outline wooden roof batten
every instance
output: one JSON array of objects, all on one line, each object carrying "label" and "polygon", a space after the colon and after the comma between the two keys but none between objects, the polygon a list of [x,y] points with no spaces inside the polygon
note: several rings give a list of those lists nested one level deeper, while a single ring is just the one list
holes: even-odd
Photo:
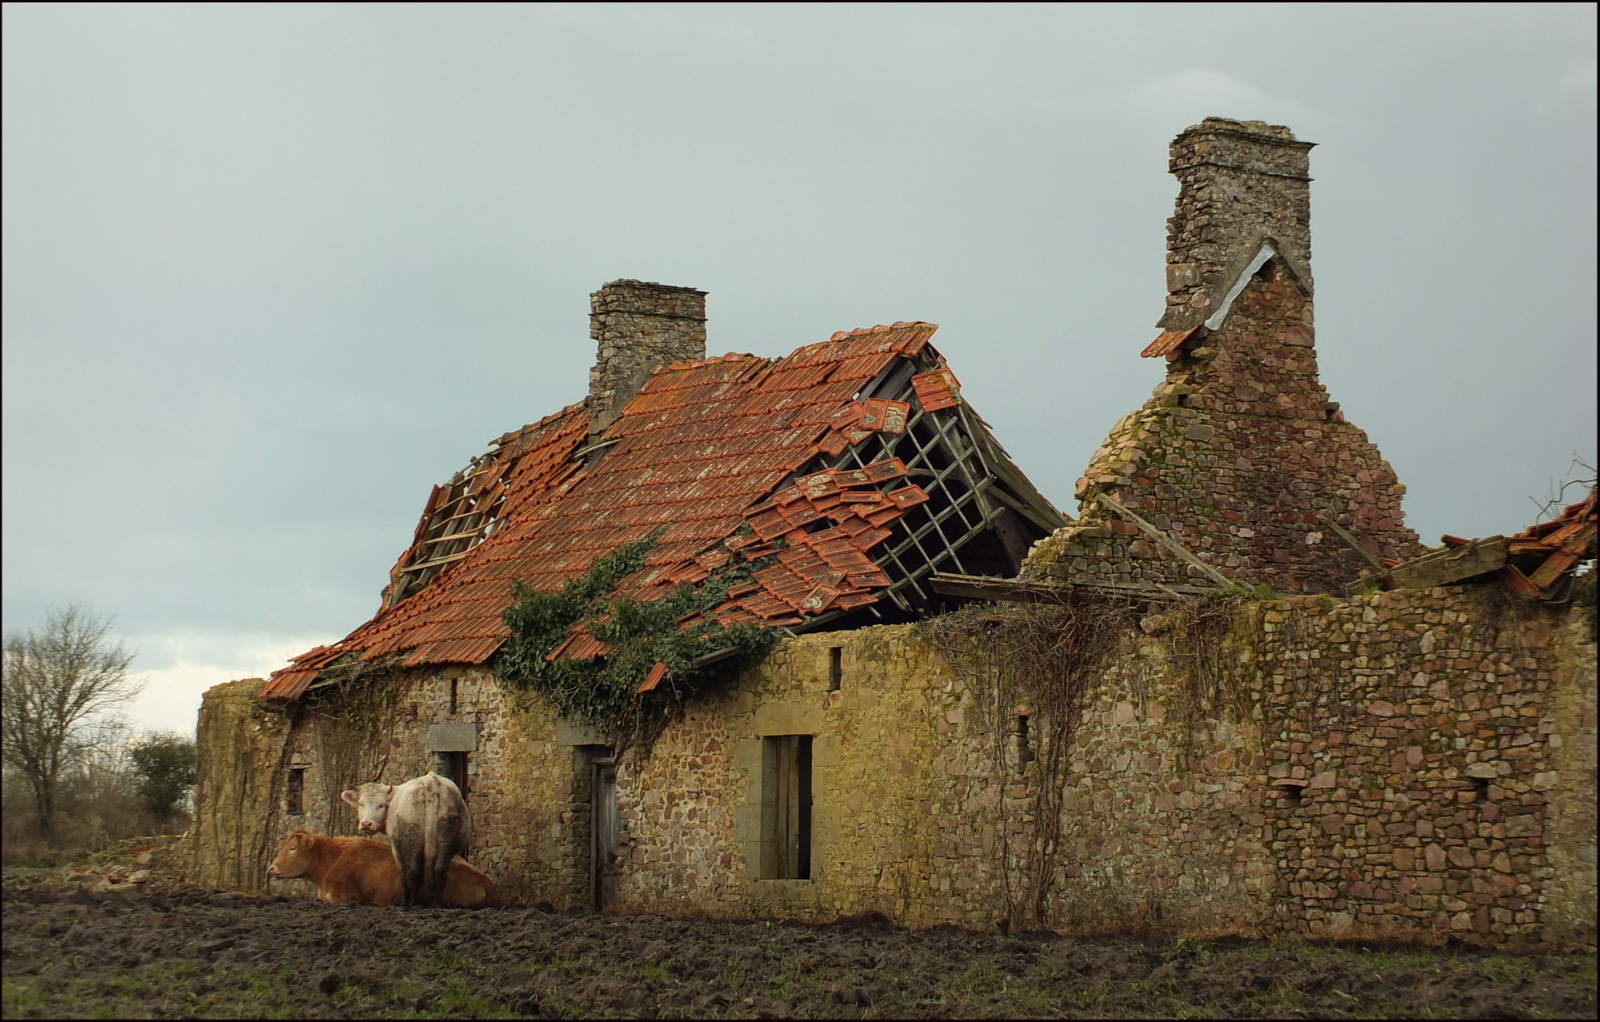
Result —
[{"label": "wooden roof batten", "polygon": [[777,360],[733,354],[661,367],[598,437],[591,433],[582,402],[503,437],[430,495],[411,544],[395,564],[376,616],[338,643],[302,654],[262,688],[268,698],[296,699],[315,687],[370,673],[349,666],[379,660],[389,666],[485,663],[506,638],[500,614],[510,602],[511,580],[546,590],[585,570],[595,558],[645,536],[658,536],[642,570],[622,581],[619,591],[647,600],[701,578],[730,557],[773,564],[707,616],[728,623],[745,620],[798,632],[916,618],[974,597],[940,591],[935,575],[1015,575],[1032,543],[1068,522],[1014,464],[961,394],[955,376],[929,342],[934,324],[908,322],[843,333]]}]

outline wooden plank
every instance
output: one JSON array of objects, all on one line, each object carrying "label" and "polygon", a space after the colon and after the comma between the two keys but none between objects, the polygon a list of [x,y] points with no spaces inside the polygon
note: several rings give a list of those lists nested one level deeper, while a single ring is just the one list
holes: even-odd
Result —
[{"label": "wooden plank", "polygon": [[1559,551],[1551,554],[1535,571],[1528,575],[1529,582],[1543,590],[1547,589],[1557,581],[1564,572],[1576,562],[1576,557],[1564,551]]},{"label": "wooden plank", "polygon": [[1020,497],[1027,504],[1033,507],[1036,514],[1045,520],[1039,524],[1051,532],[1068,524],[1068,520],[1051,504],[1011,462],[1003,448],[980,426],[973,421],[979,417],[963,401],[959,408],[968,425],[968,430],[985,466]]},{"label": "wooden plank", "polygon": [[1386,570],[1396,588],[1427,588],[1444,585],[1497,570],[1506,564],[1510,540],[1503,536],[1493,536],[1473,540],[1463,546],[1437,551],[1407,561]]},{"label": "wooden plank", "polygon": [[1029,579],[958,575],[935,571],[929,586],[940,594],[1006,602],[1066,602],[1073,594],[1088,591],[1099,591],[1114,595],[1171,601],[1191,598],[1215,593],[1215,589],[1161,584],[1066,582]]},{"label": "wooden plank", "polygon": [[408,575],[420,572],[429,568],[451,563],[467,556],[476,548],[474,547],[468,550],[441,556],[422,563],[405,567],[403,573]]},{"label": "wooden plank", "polygon": [[1339,525],[1330,514],[1325,512],[1318,516],[1321,523],[1330,529],[1348,546],[1357,553],[1373,568],[1380,573],[1387,572],[1387,566],[1361,542],[1356,536]]},{"label": "wooden plank", "polygon": [[1005,491],[1003,487],[992,484],[996,481],[992,476],[989,483],[990,489],[990,495],[998,498],[1005,504],[1045,530],[1049,533],[1060,527],[1051,525],[1049,521],[1042,515]]},{"label": "wooden plank", "polygon": [[1225,588],[1235,586],[1234,582],[1210,566],[1201,561],[1182,546],[1138,515],[1103,493],[1098,495],[1099,502],[1115,512],[1126,517],[1149,536],[1171,552],[1199,570],[1218,585]]},{"label": "wooden plank", "polygon": [[1496,573],[1500,579],[1512,593],[1523,598],[1533,600],[1542,596],[1542,591],[1529,580],[1515,565],[1507,564]]}]

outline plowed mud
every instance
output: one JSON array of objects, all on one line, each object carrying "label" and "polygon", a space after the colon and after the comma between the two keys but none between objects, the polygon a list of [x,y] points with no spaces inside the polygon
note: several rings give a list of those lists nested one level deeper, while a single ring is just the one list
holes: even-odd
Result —
[{"label": "plowed mud", "polygon": [[1593,1018],[1596,1012],[1595,955],[1522,956],[1467,949],[1384,949],[1283,942],[1151,941],[981,934],[951,929],[904,931],[871,921],[819,926],[550,913],[525,907],[466,911],[332,906],[302,898],[246,896],[128,883],[98,892],[86,884],[11,880],[3,891],[4,1015],[9,1018],[264,1017],[292,1018],[533,1017],[1025,1018],[1030,1017],[1340,1017]]}]

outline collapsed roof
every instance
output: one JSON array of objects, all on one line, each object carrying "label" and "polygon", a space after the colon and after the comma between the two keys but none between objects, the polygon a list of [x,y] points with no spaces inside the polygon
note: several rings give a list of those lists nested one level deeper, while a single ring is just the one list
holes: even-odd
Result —
[{"label": "collapsed roof", "polygon": [[[655,536],[643,568],[624,579],[617,591],[646,601],[703,578],[732,558],[772,560],[706,617],[801,630],[907,619],[951,605],[928,584],[934,571],[1015,575],[1032,543],[1066,522],[1008,458],[983,421],[963,400],[955,377],[930,342],[934,324],[905,322],[843,333],[775,360],[740,353],[659,366],[620,411],[596,408],[597,395],[493,441],[491,449],[430,494],[410,545],[394,566],[377,615],[340,642],[312,649],[272,676],[261,695],[293,700],[326,683],[329,667],[385,657],[400,666],[485,663],[508,637],[501,616],[512,601],[512,580],[546,592],[627,543]],[[687,290],[619,281],[660,292]]]}]

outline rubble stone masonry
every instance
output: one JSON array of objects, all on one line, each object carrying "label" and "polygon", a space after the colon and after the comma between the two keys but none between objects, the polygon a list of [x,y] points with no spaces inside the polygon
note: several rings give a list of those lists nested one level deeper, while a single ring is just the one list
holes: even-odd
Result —
[{"label": "rubble stone masonry", "polygon": [[[1497,601],[1489,587],[1456,587],[1337,599],[1324,596],[1242,603],[1213,645],[1227,697],[1212,705],[1194,695],[1194,648],[1173,615],[1152,614],[1124,637],[1122,655],[1088,695],[1063,775],[1046,778],[978,713],[983,685],[966,682],[908,625],[791,638],[668,728],[648,756],[623,756],[615,789],[621,825],[612,911],[824,921],[875,911],[902,925],[992,928],[1011,918],[1028,883],[1025,849],[1037,836],[1042,786],[1059,785],[1064,798],[1041,924],[1065,931],[1364,936],[1431,942],[1449,935],[1493,945],[1593,941],[1595,914],[1595,647],[1584,623],[1563,608]],[[437,722],[478,723],[478,747],[469,757],[475,864],[492,875],[507,899],[569,908],[589,903],[589,763],[594,741],[541,707],[511,708],[486,670],[452,668],[408,674],[400,722],[365,750],[386,781],[399,782],[429,767],[429,729]],[[261,888],[265,862],[291,828],[348,834],[355,814],[336,794],[359,777],[330,777],[332,707],[311,708],[291,723],[257,703],[242,706],[240,682],[208,692],[201,734],[201,882]],[[762,878],[762,741],[780,735],[812,736],[811,878]],[[281,771],[306,770],[304,812],[285,814]],[[215,765],[223,754],[253,778],[222,784]],[[1031,736],[1038,749],[1060,738],[1040,719]],[[832,649],[839,649],[840,687],[830,691]]]},{"label": "rubble stone masonry", "polygon": [[[1168,357],[1167,377],[1141,409],[1118,421],[1076,484],[1081,518],[1035,546],[1024,572],[1087,582],[1186,582],[1200,573],[1144,536],[1133,522],[1102,506],[1102,494],[1133,510],[1231,580],[1289,593],[1342,592],[1367,564],[1321,522],[1325,514],[1356,535],[1376,557],[1403,559],[1416,552],[1416,535],[1404,525],[1401,501],[1405,489],[1365,433],[1347,422],[1318,380],[1306,213],[1305,143],[1294,142],[1286,129],[1237,130],[1239,123],[1211,120],[1173,142],[1173,166],[1183,183],[1169,241],[1169,269],[1190,267],[1175,275],[1169,299],[1197,312],[1170,329],[1195,329]],[[1214,331],[1202,326],[1257,255],[1265,237],[1282,251],[1252,273]]]},{"label": "rubble stone masonry", "polygon": [[1185,671],[1177,635],[1151,619],[1127,664],[1100,689],[1095,715],[1077,735],[1062,826],[1067,866],[1058,904],[1067,928],[1112,929],[1138,919],[1166,930],[1429,940],[1451,935],[1496,944],[1593,942],[1595,921],[1595,646],[1580,615],[1530,604],[1504,607],[1486,586],[1382,593],[1340,601],[1304,597],[1244,605],[1222,645],[1223,666],[1239,684],[1240,704],[1184,719]]},{"label": "rubble stone masonry", "polygon": [[1169,171],[1180,181],[1174,216],[1168,220],[1167,269],[1168,293],[1166,308],[1158,326],[1179,331],[1199,324],[1215,312],[1226,292],[1266,240],[1288,259],[1309,289],[1311,257],[1309,187],[1309,151],[1316,144],[1296,140],[1289,128],[1259,122],[1211,118],[1182,132],[1170,145]]},{"label": "rubble stone masonry", "polygon": [[597,364],[590,371],[589,409],[594,433],[602,432],[641,389],[652,368],[706,358],[705,291],[633,280],[616,280],[591,295],[591,336],[598,344]]}]

